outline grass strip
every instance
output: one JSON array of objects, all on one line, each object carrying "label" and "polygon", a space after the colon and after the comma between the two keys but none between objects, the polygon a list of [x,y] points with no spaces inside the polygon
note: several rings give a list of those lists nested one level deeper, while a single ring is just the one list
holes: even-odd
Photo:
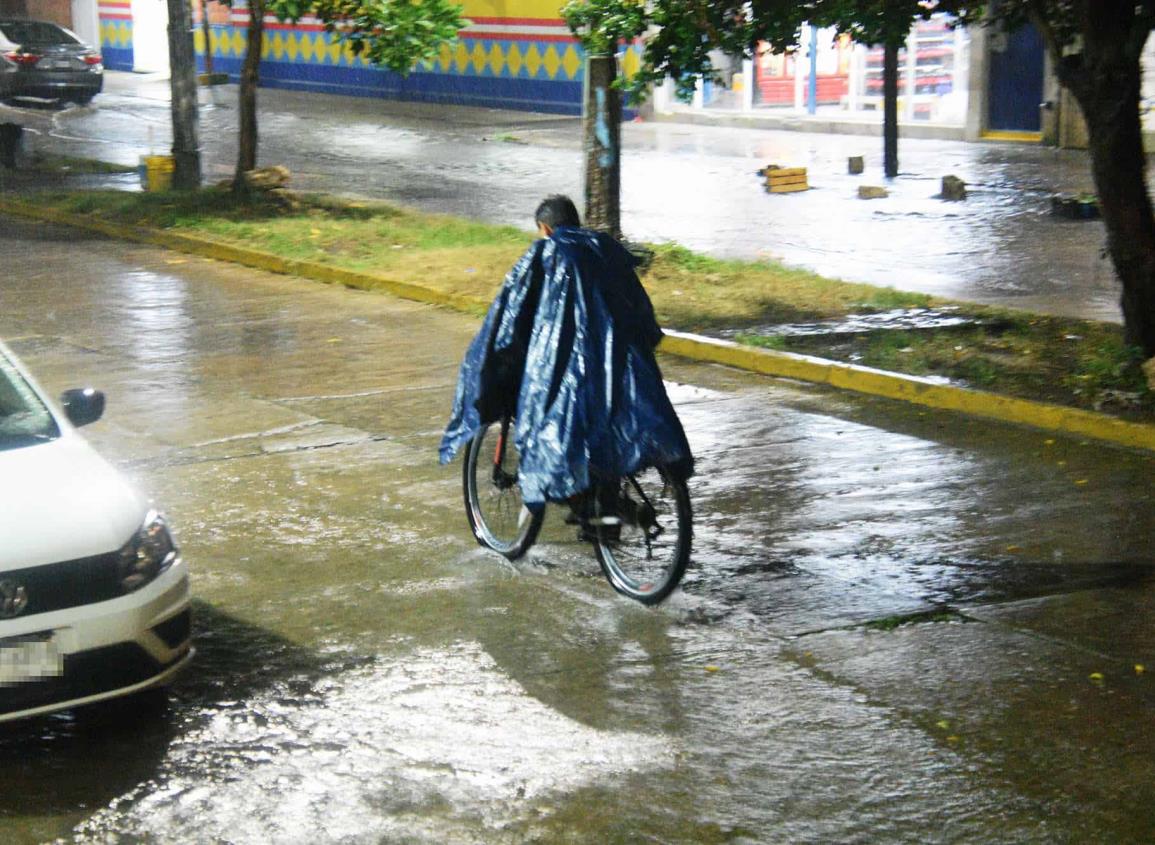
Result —
[{"label": "grass strip", "polygon": [[[911,375],[936,376],[953,384],[1026,399],[1097,411],[1140,422],[1155,420],[1155,396],[1142,373],[1140,352],[1124,345],[1120,325],[1053,317],[945,300],[921,294],[831,279],[769,261],[747,262],[709,258],[672,244],[654,246],[654,260],[642,277],[664,327],[706,334],[730,334],[741,343],[799,353]],[[270,252],[287,261],[332,267],[335,282],[347,271],[410,281],[438,292],[454,303],[488,303],[509,267],[535,237],[529,231],[405,209],[378,202],[359,202],[330,197],[259,193],[242,200],[225,191],[208,190],[195,193],[134,193],[119,191],[45,192],[21,197],[27,203],[123,225],[157,228],[212,238],[220,243]],[[877,329],[796,336],[777,327],[913,309],[949,310],[961,325],[922,329]]]}]

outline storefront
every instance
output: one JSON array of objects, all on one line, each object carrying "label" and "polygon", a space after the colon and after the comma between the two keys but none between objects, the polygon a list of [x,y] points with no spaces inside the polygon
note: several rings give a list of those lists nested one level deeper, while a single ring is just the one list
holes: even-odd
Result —
[{"label": "storefront", "polygon": [[[801,47],[787,53],[775,53],[764,47],[752,61],[734,62],[721,55],[715,63],[721,78],[701,84],[691,104],[676,101],[669,83],[658,92],[654,108],[665,115],[701,111],[748,113],[751,117],[816,115],[829,119],[868,123],[877,122],[882,108],[882,49],[858,45],[831,29],[805,28]],[[917,23],[899,54],[899,109],[901,122],[954,126],[961,132],[966,120],[970,36],[964,29],[953,27],[948,17],[936,14],[931,20]]]}]

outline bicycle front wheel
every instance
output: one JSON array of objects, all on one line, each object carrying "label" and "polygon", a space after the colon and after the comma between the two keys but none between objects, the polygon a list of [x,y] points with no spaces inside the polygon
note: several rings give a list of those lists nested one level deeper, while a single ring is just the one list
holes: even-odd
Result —
[{"label": "bicycle front wheel", "polygon": [[656,468],[649,468],[618,482],[617,510],[621,525],[597,526],[595,547],[601,568],[615,590],[628,597],[648,605],[658,604],[677,587],[689,562],[692,543],[692,512],[688,490],[684,480],[672,478],[666,471]]},{"label": "bicycle front wheel", "polygon": [[479,544],[498,552],[511,560],[516,560],[525,554],[535,541],[543,520],[543,512],[533,513],[524,506],[518,481],[519,457],[515,443],[515,421],[508,419],[488,426],[479,432],[467,447],[463,467],[463,482],[465,507],[470,527]]}]

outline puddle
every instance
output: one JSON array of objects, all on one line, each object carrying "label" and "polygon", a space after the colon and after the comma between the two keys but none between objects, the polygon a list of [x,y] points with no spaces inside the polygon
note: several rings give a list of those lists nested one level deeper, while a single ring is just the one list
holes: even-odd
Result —
[{"label": "puddle", "polygon": [[958,314],[958,309],[950,306],[937,309],[900,309],[874,314],[854,314],[835,320],[788,324],[764,325],[751,328],[721,330],[718,334],[723,337],[731,338],[741,335],[755,335],[794,337],[847,335],[880,330],[895,330],[910,331],[955,328],[976,325],[980,322]]}]

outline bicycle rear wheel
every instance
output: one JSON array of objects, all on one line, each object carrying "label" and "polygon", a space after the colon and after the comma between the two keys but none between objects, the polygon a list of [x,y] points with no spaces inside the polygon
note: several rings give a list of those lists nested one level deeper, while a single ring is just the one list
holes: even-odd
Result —
[{"label": "bicycle rear wheel", "polygon": [[648,605],[658,604],[677,587],[689,562],[692,543],[692,512],[688,490],[684,480],[673,478],[660,468],[649,468],[619,481],[617,508],[621,526],[596,526],[596,553],[605,576],[619,593]]},{"label": "bicycle rear wheel", "polygon": [[463,464],[463,484],[466,514],[473,534],[479,543],[513,560],[522,557],[536,540],[543,520],[543,512],[532,513],[524,506],[518,481],[519,457],[515,443],[515,422],[510,419],[484,427],[468,445]]}]

